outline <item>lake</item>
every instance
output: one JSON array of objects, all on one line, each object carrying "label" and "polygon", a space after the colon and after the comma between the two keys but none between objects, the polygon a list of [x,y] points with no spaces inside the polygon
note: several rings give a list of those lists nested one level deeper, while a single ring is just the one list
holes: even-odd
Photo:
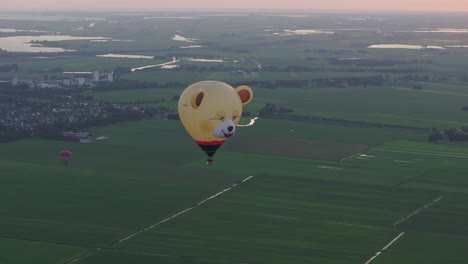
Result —
[{"label": "lake", "polygon": [[43,33],[55,33],[51,31],[32,30],[26,29],[22,29],[6,28],[0,28],[0,32],[8,33],[25,32]]},{"label": "lake", "polygon": [[172,39],[172,40],[186,42],[192,43],[196,41],[197,40],[199,39],[186,38],[182,36],[176,34]]},{"label": "lake", "polygon": [[435,29],[425,29],[409,31],[397,31],[399,32],[403,32],[420,33],[468,33],[468,29],[464,29],[448,28],[437,28]]},{"label": "lake", "polygon": [[330,31],[319,30],[311,29],[301,29],[297,30],[285,30],[282,32],[277,32],[272,34],[272,35],[281,36],[300,35],[319,34],[333,34],[336,32]]},{"label": "lake", "polygon": [[431,46],[415,45],[397,44],[375,44],[377,45],[372,45],[368,46],[368,48],[372,48],[389,49],[445,49],[445,47],[439,46]]},{"label": "lake", "polygon": [[23,20],[44,21],[105,21],[105,19],[103,18],[91,17],[77,17],[73,16],[57,15],[43,15],[16,13],[0,13],[0,20]]},{"label": "lake", "polygon": [[197,48],[201,48],[206,46],[198,45],[192,45],[188,46],[182,46],[178,48],[184,49]]},{"label": "lake", "polygon": [[119,54],[104,54],[102,55],[96,55],[96,57],[113,58],[122,58],[139,59],[154,59],[154,56],[141,55],[137,55]]},{"label": "lake", "polygon": [[187,61],[198,62],[225,62],[221,59],[202,59],[190,58],[186,60],[189,60]]},{"label": "lake", "polygon": [[140,67],[134,68],[131,69],[132,72],[140,70],[143,70],[149,68],[159,67],[163,67],[179,62],[174,56],[171,61],[159,64],[152,65],[148,65]]},{"label": "lake", "polygon": [[44,47],[37,43],[31,43],[31,41],[59,41],[82,40],[105,40],[110,39],[105,37],[80,37],[65,35],[43,35],[41,36],[20,36],[4,37],[0,37],[0,49],[6,50],[10,52],[60,52],[75,51],[73,50],[69,50],[58,47]]}]

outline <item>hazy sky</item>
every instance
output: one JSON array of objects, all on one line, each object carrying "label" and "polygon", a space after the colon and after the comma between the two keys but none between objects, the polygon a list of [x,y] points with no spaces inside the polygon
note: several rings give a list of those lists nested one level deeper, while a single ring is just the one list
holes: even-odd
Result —
[{"label": "hazy sky", "polygon": [[468,11],[468,0],[164,0],[132,0],[128,1],[116,0],[22,0],[10,1],[6,0],[1,4],[2,8],[9,9],[59,9],[120,9],[124,8],[139,9],[193,9],[191,8],[204,9],[208,8],[217,9],[295,9],[302,10],[306,9],[313,10],[368,10],[391,11]]}]

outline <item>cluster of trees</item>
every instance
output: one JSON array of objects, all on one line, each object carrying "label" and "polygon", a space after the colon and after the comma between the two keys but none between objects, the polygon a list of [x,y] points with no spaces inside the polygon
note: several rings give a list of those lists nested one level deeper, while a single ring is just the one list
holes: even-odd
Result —
[{"label": "cluster of trees", "polygon": [[365,66],[393,66],[403,64],[407,64],[407,62],[395,60],[385,60],[365,59],[348,59],[330,58],[332,59],[328,59],[330,65],[338,65]]},{"label": "cluster of trees", "polygon": [[267,103],[265,107],[260,110],[259,113],[260,116],[264,116],[267,115],[271,113],[289,113],[294,111],[293,109],[289,108],[281,107],[271,103]]},{"label": "cluster of trees", "polygon": [[137,88],[141,89],[152,88],[166,88],[183,87],[188,84],[185,83],[174,81],[159,83],[161,82],[151,82],[132,80],[125,80],[121,79],[113,82],[99,82],[95,89],[98,90],[112,90],[129,89],[133,89]]},{"label": "cluster of trees", "polygon": [[28,98],[53,99],[59,97],[67,95],[77,95],[83,93],[83,88],[77,87],[72,87],[65,89],[43,89],[31,88],[26,85],[18,85],[14,87],[11,87],[11,83],[0,83],[0,94],[7,95],[17,97]]},{"label": "cluster of trees", "polygon": [[[181,64],[178,68],[172,69],[161,69],[160,67],[148,68],[141,71],[168,71],[191,72],[211,72],[215,71],[220,72],[233,72],[239,70],[241,70],[247,73],[260,71],[265,72],[320,72],[324,71],[324,67],[312,67],[304,65],[287,65],[283,66],[279,65],[262,65],[261,69],[258,67],[242,68],[231,66],[225,64],[219,63],[215,63],[208,66],[193,64]],[[117,66],[114,70],[114,77],[119,76],[125,74],[131,73],[131,68],[129,67]],[[359,72],[370,71],[366,69],[329,69],[329,71],[335,71],[337,72],[342,71],[347,72],[352,71]],[[257,62],[249,62],[250,65],[255,64],[260,64]],[[409,71],[403,70],[400,72],[406,73]],[[306,60],[315,59],[313,58],[306,58]]]},{"label": "cluster of trees", "polygon": [[180,120],[179,114],[177,113],[171,113],[167,115],[167,119],[172,120]]},{"label": "cluster of trees", "polygon": [[356,50],[358,51],[350,50],[344,50],[326,49],[305,49],[304,52],[307,53],[314,53],[325,54],[344,55],[350,55],[355,54],[362,55],[366,55],[368,52],[364,50]]},{"label": "cluster of trees", "polygon": [[409,130],[419,132],[426,132],[429,131],[425,128],[409,126],[389,124],[377,123],[370,122],[364,121],[350,120],[334,118],[319,117],[298,115],[287,114],[287,115],[274,112],[265,111],[260,114],[264,117],[268,118],[288,120],[304,122],[320,123],[338,125],[357,127],[368,127],[383,128],[401,130]]},{"label": "cluster of trees", "polygon": [[329,59],[329,63],[333,65],[346,65],[367,66],[373,67],[380,66],[392,66],[408,64],[421,63],[428,64],[432,64],[432,60],[411,60],[407,61],[399,60],[389,60],[391,59],[386,60],[366,59],[343,59],[331,58],[333,59]]},{"label": "cluster of trees", "polygon": [[446,141],[468,141],[468,139],[467,128],[449,128],[451,129],[441,130],[436,130],[432,132],[429,136],[428,140],[429,142]]},{"label": "cluster of trees", "polygon": [[374,85],[376,86],[385,84],[385,79],[380,75],[376,76],[355,77],[341,78],[323,78],[307,80],[283,80],[245,81],[241,83],[234,83],[235,86],[240,85],[247,85],[255,87],[260,87],[268,89],[285,88],[296,88],[319,87],[336,87],[357,86],[361,86]]},{"label": "cluster of trees", "polygon": [[399,76],[399,80],[404,81],[429,81],[431,79],[430,76],[421,74],[410,74],[412,75],[407,75],[400,77]]},{"label": "cluster of trees", "polygon": [[20,139],[29,137],[32,134],[28,131],[16,131],[15,133],[11,133],[10,131],[4,129],[0,129],[0,142],[6,142]]}]

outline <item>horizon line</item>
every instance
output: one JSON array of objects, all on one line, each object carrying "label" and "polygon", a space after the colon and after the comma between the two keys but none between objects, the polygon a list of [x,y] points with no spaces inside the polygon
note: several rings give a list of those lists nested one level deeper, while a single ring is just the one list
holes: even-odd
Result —
[{"label": "horizon line", "polygon": [[76,12],[91,11],[108,13],[118,11],[142,12],[167,11],[181,11],[186,12],[188,11],[197,12],[252,12],[256,13],[263,12],[280,12],[309,13],[321,13],[319,12],[328,13],[427,13],[435,13],[439,14],[448,13],[452,14],[457,13],[463,14],[468,13],[468,11],[452,10],[445,10],[441,11],[433,10],[404,10],[394,9],[390,10],[372,9],[354,9],[348,10],[326,9],[301,9],[293,8],[295,9],[273,8],[122,8],[112,8],[112,9],[101,7],[85,9],[87,8],[59,8],[55,9],[47,8],[33,8],[29,9],[19,8],[7,8],[9,7],[1,9],[0,13],[6,13],[3,11],[16,12],[38,12],[36,11],[45,12],[57,12],[64,11],[68,12],[72,11]]}]

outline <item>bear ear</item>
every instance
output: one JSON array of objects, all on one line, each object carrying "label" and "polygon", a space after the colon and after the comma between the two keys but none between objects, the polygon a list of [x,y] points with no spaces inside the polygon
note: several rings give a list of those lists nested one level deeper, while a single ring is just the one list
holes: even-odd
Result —
[{"label": "bear ear", "polygon": [[244,85],[237,87],[235,90],[236,92],[239,96],[243,105],[245,105],[249,103],[253,98],[253,93],[250,87]]},{"label": "bear ear", "polygon": [[201,104],[204,97],[204,91],[202,89],[198,89],[193,93],[191,101],[191,106],[195,109],[197,109]]}]

